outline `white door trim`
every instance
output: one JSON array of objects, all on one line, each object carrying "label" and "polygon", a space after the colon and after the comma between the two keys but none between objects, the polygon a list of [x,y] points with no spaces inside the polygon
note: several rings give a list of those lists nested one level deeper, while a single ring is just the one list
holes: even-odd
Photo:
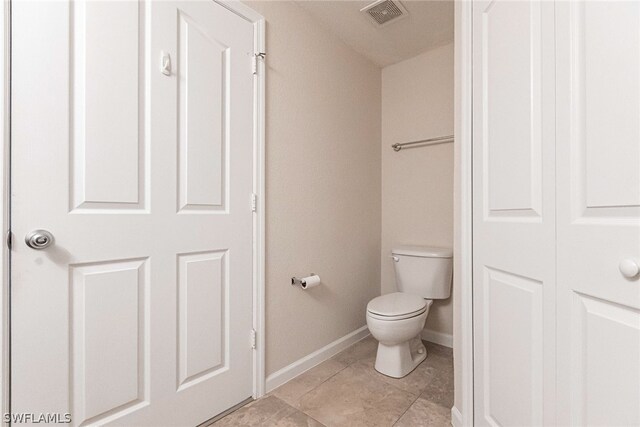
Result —
[{"label": "white door trim", "polygon": [[[2,324],[2,334],[0,338],[0,376],[1,380],[0,393],[0,410],[3,415],[0,421],[0,425],[8,426],[3,416],[10,411],[10,381],[7,381],[10,373],[9,320],[9,253],[5,239],[6,232],[9,228],[10,193],[9,189],[10,171],[8,166],[10,161],[10,46],[11,1],[5,1],[0,9],[0,64],[2,76],[0,87],[0,132],[2,139],[0,150],[0,205],[0,221],[2,233],[0,240],[0,316]],[[257,398],[265,394],[265,211],[265,68],[263,61],[258,61],[258,72],[254,80],[254,140],[253,191],[257,197],[257,208],[254,215],[253,252],[253,326],[256,333],[257,344],[253,359],[253,374],[254,380],[253,397]],[[238,1],[213,0],[254,25],[254,53],[265,52],[265,22],[262,16]]]},{"label": "white door trim", "polygon": [[473,425],[474,404],[473,399],[473,299],[472,226],[473,222],[472,209],[473,204],[472,193],[473,184],[472,177],[472,153],[473,149],[472,132],[472,82],[473,68],[472,59],[473,55],[472,44],[472,18],[473,2],[469,1],[455,2],[455,137],[456,141],[455,188],[457,204],[455,215],[454,253],[454,278],[459,285],[456,291],[458,295],[458,311],[454,313],[454,357],[459,358],[458,370],[454,373],[456,377],[456,397],[452,413],[452,424],[456,427]]},{"label": "white door trim", "polygon": [[0,315],[2,323],[2,333],[0,341],[0,364],[1,368],[0,377],[0,408],[2,415],[1,426],[8,426],[4,419],[4,414],[8,412],[10,407],[9,393],[10,387],[10,376],[9,317],[10,313],[9,306],[9,251],[7,245],[7,235],[10,225],[10,193],[9,189],[10,137],[10,13],[11,1],[4,1],[0,11],[0,64],[2,75],[2,82],[0,86],[0,133],[2,137],[2,144],[0,148],[0,198],[1,202],[0,219],[2,238],[0,242],[0,281],[1,285],[0,298]]},{"label": "white door trim", "polygon": [[[256,333],[256,345],[253,364],[254,376],[253,397],[257,399],[265,394],[266,375],[265,368],[265,236],[265,93],[265,82],[266,68],[264,62],[266,58],[258,56],[256,64],[256,74],[254,78],[254,168],[253,193],[257,196],[256,210],[254,214],[253,255],[253,327]],[[266,53],[265,20],[263,16],[244,4],[236,0],[213,0],[253,24],[254,28],[254,54]]]},{"label": "white door trim", "polygon": [[[265,368],[265,205],[265,81],[266,69],[263,58],[257,57],[256,72],[254,77],[253,162],[253,192],[257,198],[257,202],[253,220],[253,328],[255,332],[256,342],[253,358],[253,398],[257,399],[265,394],[266,373]],[[249,7],[237,0],[213,0],[254,25],[254,54],[266,53],[265,22],[264,17]]]}]

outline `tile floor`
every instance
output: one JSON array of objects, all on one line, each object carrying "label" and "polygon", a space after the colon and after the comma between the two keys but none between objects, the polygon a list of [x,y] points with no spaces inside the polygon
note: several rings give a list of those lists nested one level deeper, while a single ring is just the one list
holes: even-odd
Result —
[{"label": "tile floor", "polygon": [[426,342],[428,357],[409,375],[401,379],[390,378],[376,372],[374,366],[377,343],[372,337],[368,337],[278,388],[262,398],[243,407],[214,423],[214,427],[235,426],[368,426],[450,426],[450,409],[453,404],[453,362],[451,349]]}]

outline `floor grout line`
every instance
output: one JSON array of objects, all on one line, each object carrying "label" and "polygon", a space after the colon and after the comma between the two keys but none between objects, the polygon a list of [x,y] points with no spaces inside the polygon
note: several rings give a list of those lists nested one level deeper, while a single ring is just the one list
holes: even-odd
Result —
[{"label": "floor grout line", "polygon": [[[326,425],[322,423],[303,411],[297,408],[285,401],[274,395],[270,396],[280,401],[287,406],[293,410],[293,411],[301,413],[312,419],[324,427],[328,427]],[[269,421],[274,419],[275,417],[288,409],[289,408],[284,408],[279,411],[278,411],[260,423],[262,425],[263,425]],[[263,398],[266,397],[265,395]]]},{"label": "floor grout line", "polygon": [[[315,390],[334,377],[340,373],[354,364],[360,361],[360,359],[356,359],[353,361],[345,364],[345,366],[327,378],[316,386],[304,393],[296,400],[296,404],[298,404],[304,396]],[[333,356],[322,363],[324,363],[335,358],[339,354],[347,350],[360,343],[366,339],[366,336],[365,338],[355,343]],[[312,418],[308,413],[303,410],[299,409],[302,413]],[[319,423],[322,424],[324,427],[324,423]]]},{"label": "floor grout line", "polygon": [[[299,402],[305,395],[316,389],[352,365],[360,361],[360,358],[353,361],[345,364],[345,366],[324,380],[316,386],[301,395],[295,402]],[[333,359],[338,355],[344,352],[358,344],[369,337],[366,337],[359,341],[358,341],[340,352],[332,356],[332,357],[315,366],[318,366]]]},{"label": "floor grout line", "polygon": [[411,403],[407,408],[398,418],[392,425],[392,427],[396,425],[400,420],[409,410],[417,401],[420,397],[420,395],[418,395]]},{"label": "floor grout line", "polygon": [[[406,390],[394,384],[375,377],[376,376],[371,376],[374,378],[381,381],[385,382],[385,384],[394,388],[399,391],[413,395],[417,396],[418,399],[422,394],[426,388],[426,387],[420,391],[417,395],[412,392]],[[360,363],[365,364],[361,361],[357,361],[353,363]],[[423,363],[424,363],[424,361],[419,364],[414,370]],[[374,369],[375,372],[381,375],[385,375],[375,371],[375,367]]]},{"label": "floor grout line", "polygon": [[[279,411],[278,411],[271,416],[266,419],[262,422],[260,424],[262,425],[266,423],[274,418],[279,414],[288,409],[286,408],[284,408]],[[272,396],[275,398],[281,401],[289,406],[292,406],[290,405],[289,405],[285,402],[275,396]],[[294,407],[293,409],[295,409]]]},{"label": "floor grout line", "polygon": [[322,426],[324,427],[328,427],[325,424],[321,422],[307,414],[303,411],[299,411],[304,414],[308,417],[312,419]]},{"label": "floor grout line", "polygon": [[[312,388],[301,395],[296,399],[296,404],[305,396],[319,387],[344,370],[350,366],[351,365],[347,365],[336,372],[327,378],[317,385]],[[300,411],[302,412],[306,414],[304,411]],[[327,361],[330,360],[329,358]]]}]

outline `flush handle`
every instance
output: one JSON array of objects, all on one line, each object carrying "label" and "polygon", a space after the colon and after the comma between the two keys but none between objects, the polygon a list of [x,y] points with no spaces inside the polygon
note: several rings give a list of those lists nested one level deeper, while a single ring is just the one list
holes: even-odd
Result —
[{"label": "flush handle", "polygon": [[394,257],[393,255],[389,257],[392,258],[394,262],[398,262],[400,261],[399,257],[395,256]]}]

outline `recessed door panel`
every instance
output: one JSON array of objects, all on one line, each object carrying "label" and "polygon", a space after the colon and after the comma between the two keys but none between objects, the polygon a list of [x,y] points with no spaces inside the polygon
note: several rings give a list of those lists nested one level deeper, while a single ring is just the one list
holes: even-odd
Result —
[{"label": "recessed door panel", "polygon": [[146,188],[145,169],[145,159],[148,155],[145,142],[145,32],[148,25],[145,19],[144,2],[128,1],[115,2],[81,0],[70,4],[70,42],[72,47],[70,56],[71,108],[70,182],[71,210],[78,209],[93,212],[97,209],[114,209],[119,211],[144,208]]},{"label": "recessed door panel", "polygon": [[179,379],[178,384],[180,388],[188,386],[192,383],[211,376],[228,367],[227,362],[228,330],[226,317],[228,312],[227,302],[228,286],[226,275],[227,251],[213,251],[203,253],[179,255],[178,260],[179,281],[178,312],[179,345],[180,349],[178,360]]},{"label": "recessed door panel", "polygon": [[640,425],[640,342],[640,310],[576,293],[573,298],[573,328],[572,382],[571,387],[575,392],[572,419],[574,425],[614,425],[627,426]]},{"label": "recessed door panel", "polygon": [[122,260],[71,266],[71,296],[72,302],[71,325],[72,335],[71,339],[73,372],[72,387],[73,393],[72,410],[77,423],[97,422],[107,417],[114,419],[132,410],[131,406],[145,404],[148,391],[147,367],[149,363],[147,346],[148,336],[148,319],[145,312],[148,305],[148,282],[146,260]]},{"label": "recessed door panel", "polygon": [[227,163],[225,158],[228,150],[229,128],[229,60],[231,49],[199,26],[185,13],[180,12],[179,17],[180,42],[178,55],[180,59],[179,70],[180,83],[179,94],[180,137],[179,141],[180,163],[179,188],[180,194],[179,211],[219,211],[225,208]]},{"label": "recessed door panel", "polygon": [[489,217],[500,216],[537,217],[541,215],[541,159],[542,141],[541,42],[541,5],[535,2],[492,1],[482,13],[482,60],[484,101],[482,107],[485,113],[483,127],[485,141],[484,158],[486,212]]},{"label": "recessed door panel", "polygon": [[[485,291],[484,300],[486,317],[485,322],[487,332],[485,346],[485,364],[482,368],[485,373],[485,415],[489,424],[498,426],[505,425],[541,425],[543,395],[542,381],[543,377],[542,348],[537,344],[543,341],[543,325],[542,296],[543,284],[538,281],[501,271],[487,268],[484,275]],[[519,393],[513,393],[516,388]]]},{"label": "recessed door panel", "polygon": [[612,212],[597,213],[598,208],[607,208],[620,215],[637,215],[640,210],[640,142],[640,54],[640,2],[616,2],[614,6],[606,2],[581,2],[576,5],[575,36],[576,48],[574,61],[577,92],[575,99],[576,143],[582,157],[584,175],[574,174],[582,186],[585,198],[582,208],[588,210],[588,215],[602,216]]}]

